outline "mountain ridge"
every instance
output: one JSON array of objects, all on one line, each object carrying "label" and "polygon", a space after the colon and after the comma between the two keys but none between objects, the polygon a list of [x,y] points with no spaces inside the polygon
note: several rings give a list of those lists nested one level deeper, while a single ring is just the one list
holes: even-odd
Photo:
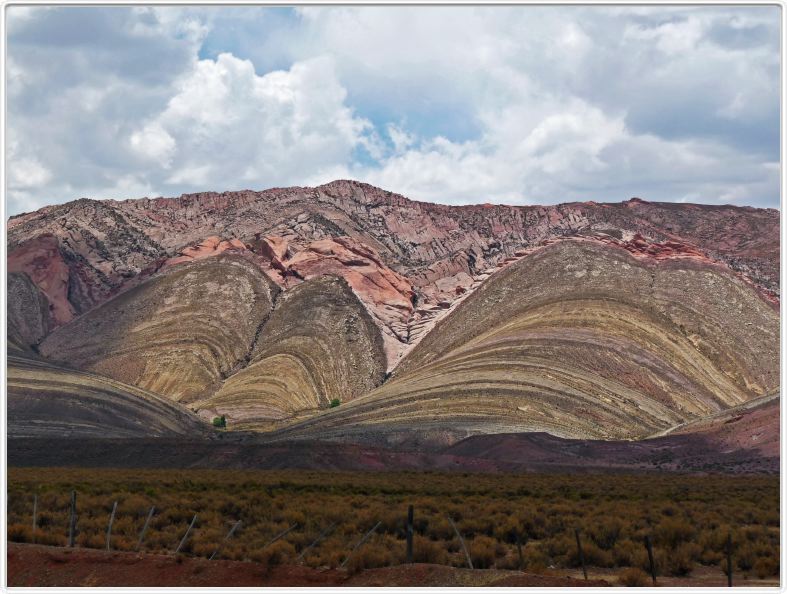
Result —
[{"label": "mountain ridge", "polygon": [[[773,330],[779,307],[779,213],[773,209],[647,202],[637,197],[621,203],[576,202],[549,206],[479,205],[434,205],[348,179],[312,188],[298,187],[114,201],[82,199],[14,217],[8,221],[8,268],[15,288],[9,306],[13,347],[170,397],[206,419],[226,414],[231,427],[273,431],[283,439],[355,438],[341,426],[357,412],[361,440],[453,439],[483,432],[544,431],[571,438],[640,438],[737,404],[779,386],[772,382]],[[743,355],[729,346],[722,313],[727,305],[752,326],[743,329],[735,318],[727,324]],[[268,294],[266,305],[246,316],[250,294]],[[527,303],[546,290],[551,292],[545,303]],[[339,410],[323,411],[336,398],[343,403]],[[483,303],[495,286],[496,302]],[[496,318],[494,308],[510,313]]]}]

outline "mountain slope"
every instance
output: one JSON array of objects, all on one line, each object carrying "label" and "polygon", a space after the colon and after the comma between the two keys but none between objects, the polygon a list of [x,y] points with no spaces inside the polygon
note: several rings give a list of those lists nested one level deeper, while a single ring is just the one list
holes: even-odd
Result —
[{"label": "mountain slope", "polygon": [[258,328],[269,314],[278,289],[255,265],[236,255],[223,255],[218,257],[175,266],[110,300],[49,335],[40,345],[41,355],[167,396],[178,401],[189,402],[211,395],[232,371],[242,363],[252,348]]},{"label": "mountain slope", "polygon": [[448,206],[423,203],[358,182],[338,181],[315,188],[276,188],[260,192],[250,191],[193,194],[172,198],[108,201],[79,200],[11,218],[8,223],[9,271],[26,272],[52,303],[52,328],[62,324],[139,282],[190,246],[199,245],[213,235],[226,242],[238,242],[265,261],[270,255],[265,245],[285,243],[290,259],[314,242],[344,236],[371,248],[387,267],[404,276],[413,289],[413,309],[400,309],[395,319],[385,320],[392,340],[390,368],[422,333],[412,329],[431,325],[435,309],[449,305],[516,252],[555,238],[603,233],[626,240],[638,234],[650,242],[673,241],[693,246],[711,259],[728,264],[767,291],[779,292],[779,215],[778,210],[647,202],[635,199],[619,204],[576,203],[551,206]]},{"label": "mountain slope", "polygon": [[61,367],[35,357],[10,354],[7,360],[7,412],[9,437],[62,438],[85,437],[116,438],[177,436],[202,437],[206,434],[206,427],[196,416],[161,396],[97,375]]},{"label": "mountain slope", "polygon": [[447,434],[546,431],[556,436],[606,439],[644,437],[662,429],[739,404],[777,388],[779,319],[777,309],[741,278],[701,256],[691,255],[660,259],[635,256],[621,248],[598,241],[569,239],[538,249],[491,277],[434,328],[399,366],[390,380],[369,395],[316,420],[305,421],[279,434],[283,437],[304,436],[316,437],[406,433],[414,428],[425,434]]},{"label": "mountain slope", "polygon": [[49,329],[49,304],[46,297],[30,279],[25,273],[8,273],[7,278],[7,344],[10,352],[31,352],[31,347],[38,344],[47,334]]},{"label": "mountain slope", "polygon": [[232,428],[266,428],[273,422],[297,415],[309,415],[327,407],[332,400],[349,401],[368,392],[382,382],[385,371],[385,357],[380,333],[361,303],[343,279],[330,276],[322,276],[305,282],[286,292],[280,297],[270,318],[263,326],[247,367],[228,378],[212,398],[194,404],[195,408],[209,409],[211,416],[225,414]]},{"label": "mountain slope", "polygon": [[[9,219],[9,348],[113,378],[190,405],[205,418],[226,413],[233,428],[276,429],[270,438],[451,441],[472,433],[546,431],[564,438],[641,438],[739,404],[778,387],[779,214],[777,210],[653,203],[635,199],[619,204],[576,203],[553,206],[448,206],[420,203],[358,182],[338,181],[319,187],[216,193],[117,202],[81,200]],[[338,410],[322,411],[334,397],[343,401]]]}]

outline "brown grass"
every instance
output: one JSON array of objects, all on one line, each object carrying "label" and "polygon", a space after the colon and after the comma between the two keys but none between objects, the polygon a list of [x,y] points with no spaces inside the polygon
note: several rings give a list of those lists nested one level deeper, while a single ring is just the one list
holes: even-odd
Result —
[{"label": "brown grass", "polygon": [[[102,549],[113,501],[119,501],[112,537],[113,550],[133,550],[149,507],[157,507],[142,548],[147,552],[173,552],[195,512],[199,519],[182,552],[188,556],[209,557],[237,519],[242,526],[220,552],[223,559],[256,561],[266,565],[291,564],[324,528],[335,521],[337,527],[304,557],[303,564],[313,567],[338,567],[361,536],[380,520],[378,531],[347,561],[350,571],[401,564],[404,560],[406,505],[415,505],[414,561],[465,567],[466,559],[446,517],[450,514],[464,537],[476,568],[519,568],[516,535],[522,536],[524,565],[528,572],[543,573],[552,568],[575,568],[579,566],[574,529],[579,526],[586,564],[591,567],[650,570],[643,537],[652,536],[658,575],[686,576],[701,565],[723,569],[727,535],[732,531],[736,574],[761,578],[779,574],[779,477],[746,477],[666,475],[569,476],[557,475],[487,475],[424,473],[336,473],[274,471],[9,469],[8,540],[15,542],[32,542],[32,498],[38,493],[38,544],[66,545],[70,490],[78,491],[78,546]],[[274,535],[296,522],[300,527],[273,545],[265,546]]]}]

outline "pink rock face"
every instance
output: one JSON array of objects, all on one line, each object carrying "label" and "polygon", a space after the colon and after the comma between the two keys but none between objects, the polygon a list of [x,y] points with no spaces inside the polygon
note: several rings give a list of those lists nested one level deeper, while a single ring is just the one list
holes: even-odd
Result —
[{"label": "pink rock face", "polygon": [[8,272],[24,272],[33,281],[46,296],[50,304],[51,321],[56,325],[61,325],[71,320],[75,315],[74,308],[68,300],[68,291],[70,271],[60,252],[58,239],[54,235],[48,234],[43,234],[19,245],[7,258]]},{"label": "pink rock face", "polygon": [[413,311],[412,300],[415,294],[410,283],[406,278],[387,267],[376,252],[369,247],[350,237],[337,237],[313,242],[284,263],[288,273],[304,280],[323,275],[337,275],[346,279],[354,291],[375,318],[403,340],[399,333],[400,326],[406,323]]},{"label": "pink rock face", "polygon": [[182,250],[180,255],[169,259],[164,263],[164,267],[170,266],[185,262],[193,261],[215,256],[228,251],[244,252],[248,249],[244,243],[237,239],[223,240],[217,236],[212,236],[207,238],[197,245],[187,247]]},{"label": "pink rock face", "polygon": [[256,243],[255,247],[257,252],[264,257],[270,260],[273,265],[283,271],[285,267],[283,263],[288,257],[289,242],[287,238],[281,237],[273,236],[271,237],[264,237]]},{"label": "pink rock face", "polygon": [[[287,238],[275,236],[257,237],[249,246],[236,239],[223,239],[218,236],[210,236],[196,244],[182,249],[179,255],[165,261],[162,268],[201,259],[217,256],[228,251],[240,254],[254,262],[275,282],[285,289],[290,288],[308,279],[326,275],[340,276],[345,279],[387,337],[389,355],[394,360],[401,350],[396,343],[402,345],[407,342],[407,325],[413,313],[413,300],[415,293],[407,278],[389,268],[382,260],[376,251],[356,239],[344,236],[327,238],[311,242],[304,246],[291,244]],[[458,289],[454,283],[449,290],[456,295]]]}]

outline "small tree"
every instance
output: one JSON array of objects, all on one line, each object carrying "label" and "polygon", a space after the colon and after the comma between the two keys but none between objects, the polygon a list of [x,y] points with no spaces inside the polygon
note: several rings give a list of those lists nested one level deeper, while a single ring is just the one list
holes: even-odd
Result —
[{"label": "small tree", "polygon": [[221,428],[226,428],[226,418],[223,414],[221,417],[215,417],[212,422],[214,427]]},{"label": "small tree", "polygon": [[339,406],[341,402],[340,399],[336,398],[335,398],[330,401],[330,408],[338,407]]}]

